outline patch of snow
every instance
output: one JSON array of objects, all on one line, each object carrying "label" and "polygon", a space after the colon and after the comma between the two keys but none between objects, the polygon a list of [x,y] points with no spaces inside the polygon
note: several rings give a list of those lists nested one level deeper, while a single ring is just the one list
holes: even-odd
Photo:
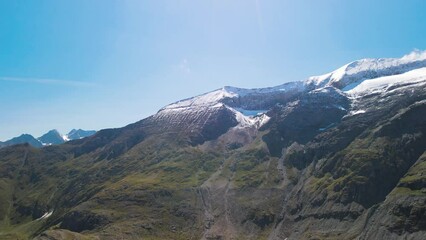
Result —
[{"label": "patch of snow", "polygon": [[414,103],[413,106],[426,104],[426,99],[422,100],[421,100]]},{"label": "patch of snow", "polygon": [[227,91],[223,88],[208,93],[191,98],[182,100],[175,103],[169,105],[160,110],[160,111],[168,109],[168,110],[172,109],[176,109],[192,107],[201,106],[208,106],[217,104],[220,100],[227,98],[231,98],[239,96],[238,95],[238,94]]},{"label": "patch of snow", "polygon": [[288,82],[274,87],[260,88],[246,89],[242,88],[238,88],[229,86],[225,86],[223,89],[228,92],[231,93],[235,94],[241,97],[249,95],[264,94],[276,92],[297,91],[301,91],[305,90],[305,83],[302,81],[297,81],[293,82]]},{"label": "patch of snow", "polygon": [[342,87],[342,91],[349,91],[353,89],[363,82],[366,79],[363,79],[356,81],[349,84],[343,88]]},{"label": "patch of snow", "polygon": [[241,128],[252,127],[259,128],[265,124],[270,120],[270,117],[265,114],[264,113],[259,115],[249,116],[245,115],[239,111],[238,111],[233,108],[227,107],[230,110],[235,114],[235,117],[239,124],[235,127],[237,128]]},{"label": "patch of snow", "polygon": [[314,76],[310,77],[307,79],[307,83],[312,83],[316,85],[319,85],[327,80],[331,79],[332,73],[328,73],[323,75],[318,76]]},{"label": "patch of snow", "polygon": [[[167,112],[192,108],[193,110],[202,109],[199,107],[211,107],[215,105],[223,102],[223,100],[228,99],[237,98],[247,96],[252,96],[262,98],[261,94],[262,95],[277,92],[281,93],[288,91],[294,91],[299,92],[305,90],[305,83],[301,81],[297,82],[291,82],[287,83],[274,87],[263,88],[247,89],[226,86],[220,89],[190,98],[179,101],[166,106],[159,110],[159,112]],[[255,112],[250,112],[245,110],[242,114],[251,115]],[[252,110],[258,113],[265,110]]]},{"label": "patch of snow", "polygon": [[426,67],[417,69],[401,74],[390,76],[381,77],[362,81],[360,84],[345,93],[351,95],[356,95],[364,92],[385,91],[389,87],[399,83],[416,83],[426,81]]},{"label": "patch of snow", "polygon": [[259,123],[258,127],[262,127],[264,125],[268,122],[269,122],[270,118],[268,115],[264,114],[260,116]]},{"label": "patch of snow", "polygon": [[332,72],[323,75],[310,77],[305,82],[308,84],[313,84],[320,87],[325,86],[337,86],[345,91],[349,91],[353,89],[363,82],[364,80],[405,73],[416,69],[426,67],[426,51],[419,51],[417,50],[400,58],[389,58],[367,59],[358,60],[345,65]]},{"label": "patch of snow", "polygon": [[47,219],[48,218],[53,214],[53,210],[49,212],[47,212],[39,218],[37,220]]},{"label": "patch of snow", "polygon": [[61,135],[62,139],[66,142],[70,140],[68,136],[69,135]]},{"label": "patch of snow", "polygon": [[365,113],[367,111],[363,110],[358,110],[354,111],[349,112],[349,114],[347,115],[351,116]]},{"label": "patch of snow", "polygon": [[332,72],[323,75],[310,77],[305,81],[309,84],[314,84],[318,86],[323,86],[327,83],[332,81],[336,81],[340,79],[345,75],[346,71],[346,70],[351,63],[350,63],[343,66]]},{"label": "patch of snow", "polygon": [[340,105],[332,105],[335,107],[343,111],[346,111],[346,109]]},{"label": "patch of snow", "polygon": [[330,89],[328,88],[319,88],[321,89],[316,89],[310,92],[323,93],[330,93]]}]

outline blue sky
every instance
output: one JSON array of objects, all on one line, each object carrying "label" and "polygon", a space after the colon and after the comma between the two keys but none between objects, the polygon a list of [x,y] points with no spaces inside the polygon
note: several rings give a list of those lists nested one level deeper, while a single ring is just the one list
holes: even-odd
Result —
[{"label": "blue sky", "polygon": [[18,0],[14,1],[0,1],[0,107],[2,114],[0,121],[0,141],[24,133],[29,133],[38,136],[50,129],[57,129],[64,133],[73,128],[98,129],[124,126],[148,116],[169,103],[228,85],[249,88],[273,86],[329,72],[353,60],[369,57],[399,57],[415,49],[426,49],[426,1],[366,0],[351,1],[333,0],[314,1],[264,0],[212,0],[208,1],[162,0],[143,1],[109,0],[29,1]]}]

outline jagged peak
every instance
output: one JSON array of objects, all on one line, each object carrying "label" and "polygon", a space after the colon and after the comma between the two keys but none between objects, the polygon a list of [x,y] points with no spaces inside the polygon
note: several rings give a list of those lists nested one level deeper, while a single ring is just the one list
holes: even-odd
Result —
[{"label": "jagged peak", "polygon": [[50,130],[45,134],[52,134],[52,133],[61,135],[59,131],[56,129],[52,129]]},{"label": "jagged peak", "polygon": [[20,138],[25,137],[29,138],[27,137],[32,138],[34,138],[31,134],[25,133],[24,133],[19,136],[14,138]]}]

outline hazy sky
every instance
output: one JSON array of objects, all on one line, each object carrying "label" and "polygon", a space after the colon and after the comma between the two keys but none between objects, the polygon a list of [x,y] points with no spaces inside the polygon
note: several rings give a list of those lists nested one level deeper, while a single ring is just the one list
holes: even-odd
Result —
[{"label": "hazy sky", "polygon": [[193,1],[177,0],[128,1],[122,0],[67,0],[0,1],[0,141],[24,133],[30,133],[37,137],[48,130],[54,128],[64,133],[73,128],[98,129],[124,126],[155,113],[158,109],[172,102],[219,88],[226,85],[250,88],[272,86],[329,72],[353,60],[369,57],[399,57],[415,49],[426,49],[426,0],[399,1],[345,0],[279,0],[275,1],[251,0],[232,1],[228,0]]}]

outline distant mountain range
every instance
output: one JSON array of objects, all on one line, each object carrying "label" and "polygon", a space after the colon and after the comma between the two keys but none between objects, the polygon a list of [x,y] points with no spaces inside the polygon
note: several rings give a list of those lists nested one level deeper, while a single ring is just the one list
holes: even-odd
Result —
[{"label": "distant mountain range", "polygon": [[17,137],[15,137],[4,142],[0,142],[0,148],[17,144],[27,143],[37,148],[50,145],[56,145],[64,143],[68,141],[73,140],[79,139],[90,136],[96,133],[96,131],[92,130],[72,129],[69,133],[64,135],[55,129],[49,131],[41,136],[37,138],[29,134],[23,134]]}]

